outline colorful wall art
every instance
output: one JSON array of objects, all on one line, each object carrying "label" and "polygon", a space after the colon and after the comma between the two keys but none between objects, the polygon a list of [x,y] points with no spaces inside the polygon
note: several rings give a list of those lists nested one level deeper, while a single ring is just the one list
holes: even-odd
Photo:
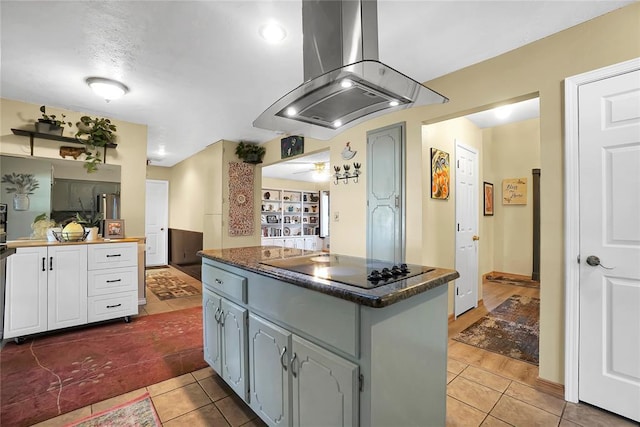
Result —
[{"label": "colorful wall art", "polygon": [[229,167],[229,236],[248,236],[253,234],[254,230],[254,211],[253,207],[254,193],[254,167],[249,164],[241,162],[230,162]]},{"label": "colorful wall art", "polygon": [[512,179],[504,179],[502,182],[502,189],[503,205],[527,205],[527,178],[514,178]]},{"label": "colorful wall art", "polygon": [[449,199],[450,179],[450,171],[449,154],[436,148],[431,148],[431,198],[436,199]]}]

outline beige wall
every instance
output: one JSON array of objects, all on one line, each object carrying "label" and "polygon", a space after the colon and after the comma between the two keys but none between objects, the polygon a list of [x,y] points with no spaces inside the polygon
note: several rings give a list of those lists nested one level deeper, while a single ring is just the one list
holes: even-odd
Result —
[{"label": "beige wall", "polygon": [[297,190],[306,191],[310,191],[331,190],[329,182],[310,182],[293,180],[269,178],[263,177],[262,180],[262,188],[285,189]]},{"label": "beige wall", "polygon": [[[407,170],[425,170],[422,141],[422,123],[434,123],[489,108],[506,101],[540,96],[540,166],[544,174],[541,184],[541,287],[540,378],[563,384],[564,333],[563,254],[563,80],[568,77],[640,56],[640,2],[631,5],[502,55],[428,82],[428,86],[450,98],[447,104],[421,107],[390,114],[359,125],[326,142],[331,148],[331,164],[342,164],[340,152],[348,140],[358,153],[354,160],[365,162],[366,131],[405,121],[407,133]],[[408,262],[439,261],[442,266],[453,266],[453,260],[432,247],[450,247],[451,242],[425,239],[425,233],[441,226],[441,221],[448,220],[432,207],[425,178],[415,182],[407,181],[407,225],[413,232],[407,232],[407,258]],[[361,255],[365,255],[366,193],[366,179],[359,184],[333,187],[331,193],[332,211],[341,211],[339,223],[332,222],[332,251]],[[484,218],[481,222],[481,234],[487,222]],[[362,168],[366,175],[366,163]]]},{"label": "beige wall", "polygon": [[148,165],[146,171],[146,179],[157,180],[167,180],[167,181],[171,179],[171,168],[167,167],[156,166]]},{"label": "beige wall", "polygon": [[[106,163],[121,165],[121,216],[126,222],[126,235],[132,237],[145,236],[145,174],[147,139],[147,126],[118,120],[110,119],[118,127],[116,132],[118,147],[114,149],[107,149]],[[28,137],[13,135],[10,128],[23,128],[32,130],[34,121],[42,115],[39,111],[40,104],[33,104],[0,98],[0,153],[24,156],[30,156]],[[34,145],[34,155],[38,157],[59,159],[59,147],[66,144],[62,142],[37,139]],[[81,116],[90,114],[66,110],[47,105],[47,111],[54,114],[64,113],[68,121],[77,122]],[[73,137],[76,129],[66,127],[64,136]],[[76,162],[81,162],[80,157]]]},{"label": "beige wall", "polygon": [[[486,217],[485,222],[493,223],[493,266],[491,270],[480,270],[482,274],[492,271],[505,272],[530,276],[532,272],[533,252],[533,184],[532,169],[540,167],[540,119],[529,120],[484,130],[483,134],[485,159],[484,180],[494,184],[495,207],[493,217]],[[526,205],[502,205],[502,179],[527,178],[528,199]],[[487,162],[491,162],[491,166],[486,168]]]}]

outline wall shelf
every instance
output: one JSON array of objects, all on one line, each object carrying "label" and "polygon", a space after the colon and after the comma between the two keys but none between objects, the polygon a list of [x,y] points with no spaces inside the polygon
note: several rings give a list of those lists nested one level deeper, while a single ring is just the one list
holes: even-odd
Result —
[{"label": "wall shelf", "polygon": [[[16,135],[30,137],[30,155],[33,156],[34,154],[34,138],[42,139],[53,140],[67,143],[80,145],[84,145],[75,138],[49,134],[40,133],[23,129],[16,129],[12,128],[11,131]],[[107,163],[106,162],[106,152],[107,148],[116,148],[117,144],[113,143],[109,143],[104,147],[104,151],[103,162]]]}]

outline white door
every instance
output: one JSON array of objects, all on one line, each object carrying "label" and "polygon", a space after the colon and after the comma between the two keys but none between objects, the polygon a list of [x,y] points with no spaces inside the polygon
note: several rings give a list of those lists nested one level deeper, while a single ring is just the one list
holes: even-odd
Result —
[{"label": "white door", "polygon": [[404,174],[404,124],[400,124],[367,132],[367,257],[397,263],[404,262],[404,221],[403,200],[404,190],[403,186]]},{"label": "white door", "polygon": [[168,264],[168,181],[156,180],[146,180],[146,187],[145,229],[146,241],[146,266],[162,266]]},{"label": "white door", "polygon": [[50,330],[86,324],[88,320],[87,299],[88,276],[87,271],[87,245],[61,245],[48,247],[48,329]]},{"label": "white door", "polygon": [[456,248],[455,269],[460,273],[460,277],[455,282],[454,313],[456,317],[472,308],[477,307],[478,297],[478,283],[479,279],[478,266],[478,218],[479,214],[478,195],[478,152],[456,141],[456,185],[455,189],[456,217]]},{"label": "white door", "polygon": [[249,346],[250,404],[251,408],[271,427],[290,426],[290,390],[289,361],[291,354],[291,333],[269,322],[250,313],[249,318]]},{"label": "white door", "polygon": [[640,71],[635,71],[580,86],[578,96],[580,215],[580,282],[579,399],[640,422]]}]

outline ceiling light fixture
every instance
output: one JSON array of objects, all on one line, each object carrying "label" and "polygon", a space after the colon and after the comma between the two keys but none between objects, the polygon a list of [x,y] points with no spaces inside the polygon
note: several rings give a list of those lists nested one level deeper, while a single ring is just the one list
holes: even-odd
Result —
[{"label": "ceiling light fixture", "polygon": [[345,88],[349,88],[353,86],[353,82],[352,81],[348,79],[345,79],[341,81],[341,87],[347,89]]},{"label": "ceiling light fixture", "polygon": [[336,120],[333,122],[333,126],[336,128],[340,127],[341,125],[342,127],[342,121],[340,120]]},{"label": "ceiling light fixture", "polygon": [[389,106],[391,107],[395,107],[399,105],[399,102],[397,100],[393,100],[389,102]]},{"label": "ceiling light fixture", "polygon": [[506,105],[499,107],[495,108],[494,112],[496,117],[499,119],[505,119],[511,115],[513,109],[511,105]]},{"label": "ceiling light fixture", "polygon": [[110,79],[98,77],[90,77],[85,80],[86,82],[97,95],[103,98],[108,102],[120,98],[129,91],[127,86],[117,81]]},{"label": "ceiling light fixture", "polygon": [[284,28],[279,25],[275,23],[271,23],[263,25],[259,28],[259,33],[262,38],[268,42],[273,43],[278,43],[286,38],[287,34]]},{"label": "ceiling light fixture", "polygon": [[288,107],[286,111],[286,115],[291,117],[296,115],[297,113],[296,109],[292,107]]}]

